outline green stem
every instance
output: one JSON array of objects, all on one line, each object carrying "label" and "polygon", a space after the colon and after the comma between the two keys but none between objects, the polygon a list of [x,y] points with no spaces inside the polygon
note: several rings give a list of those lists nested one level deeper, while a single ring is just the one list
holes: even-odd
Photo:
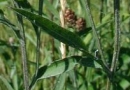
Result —
[{"label": "green stem", "polygon": [[[30,90],[29,87],[29,82],[28,71],[27,60],[27,56],[26,45],[26,41],[24,28],[23,19],[21,15],[17,14],[17,17],[20,29],[20,33],[19,36],[20,34],[19,38],[21,47],[22,58],[23,72],[24,86],[25,90]],[[14,6],[15,8],[19,8],[21,7],[17,4],[18,3],[14,1]]]},{"label": "green stem", "polygon": [[[36,82],[36,78],[38,73],[39,67],[40,53],[40,40],[41,32],[41,28],[32,23],[33,26],[35,30],[37,40],[36,45],[36,65],[35,74],[33,78],[29,87],[31,89]],[[43,8],[43,4],[44,0],[39,0],[39,7],[38,14],[40,15],[44,14],[42,12]]]},{"label": "green stem", "polygon": [[115,84],[113,78],[114,79],[116,69],[119,56],[120,48],[120,17],[119,12],[120,4],[120,0],[114,0],[114,15],[115,27],[115,31],[114,46],[113,57],[110,70],[111,70],[112,74],[112,76],[110,77],[113,81],[112,82],[108,81],[108,85],[107,83],[108,88],[106,88],[106,90],[110,90],[111,83],[112,83],[113,83],[113,87],[117,88],[116,87],[116,82]]},{"label": "green stem", "polygon": [[[34,31],[36,31],[37,42],[36,53],[36,68],[35,75],[37,76],[38,71],[39,67],[40,53],[40,40],[41,32],[41,28],[37,27],[36,29],[38,29]],[[39,15],[42,15],[42,12],[43,8],[42,10],[43,5],[43,1],[45,0],[39,0]]]},{"label": "green stem", "polygon": [[115,72],[117,63],[119,57],[120,45],[120,22],[119,9],[120,5],[118,4],[120,4],[120,0],[114,0],[114,10],[115,24],[115,33],[114,46],[113,59],[112,58],[111,71],[114,72]]},{"label": "green stem", "polygon": [[87,0],[87,5],[86,6],[87,12],[89,15],[92,26],[93,33],[95,37],[94,37],[96,40],[96,44],[98,48],[99,52],[104,63],[105,64],[106,64],[105,59],[104,57],[102,48],[100,39],[99,38],[98,33],[97,33],[95,25],[92,17],[90,9],[88,5],[88,1]]},{"label": "green stem", "polygon": [[29,81],[28,72],[27,61],[27,57],[26,46],[26,42],[25,33],[23,25],[23,21],[22,16],[18,15],[17,15],[19,23],[20,29],[20,42],[22,55],[22,59],[23,69],[24,80],[24,84],[25,90],[29,90]]}]

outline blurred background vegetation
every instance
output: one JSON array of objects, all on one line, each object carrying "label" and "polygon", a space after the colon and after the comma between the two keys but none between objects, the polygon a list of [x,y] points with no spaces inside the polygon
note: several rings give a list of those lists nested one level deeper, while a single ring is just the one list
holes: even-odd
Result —
[{"label": "blurred background vegetation", "polygon": [[[12,32],[11,28],[1,23],[0,24],[0,90],[23,90],[23,82],[22,63],[21,58],[20,45],[18,41],[18,39],[14,32]],[[109,66],[111,63],[113,53],[114,31],[114,19],[113,0],[89,0],[89,6],[90,6],[94,21],[100,37],[105,58],[107,61]],[[129,70],[130,64],[130,0],[120,0],[120,15],[121,21],[120,19],[121,37],[121,46],[117,71],[115,77],[118,87],[119,90],[130,90],[130,68]],[[107,76],[100,69],[96,69],[87,67],[77,66],[75,70],[77,79],[78,90],[104,90],[106,87]],[[54,39],[48,35],[42,32],[41,37],[40,58],[40,62],[39,62],[42,66],[50,63],[61,58],[61,53],[59,48],[60,46],[60,42]],[[24,24],[26,39],[26,44],[28,61],[29,73],[29,79],[31,80],[35,71],[36,45],[36,36],[33,28],[31,24],[28,20],[24,18]],[[44,0],[43,9],[43,15],[45,16],[54,22],[60,25],[59,12],[60,9],[59,0]],[[77,16],[85,18],[87,27],[91,27],[90,23],[89,18],[85,10],[85,3],[83,3],[87,0],[67,0],[67,6],[75,12]],[[12,23],[17,26],[18,20],[17,22],[16,15],[9,7],[13,7],[13,3],[12,0],[0,0],[0,8],[4,13],[5,17]],[[56,77],[52,77],[46,79],[40,80],[35,84],[34,90],[54,90],[55,84],[55,83],[57,79]],[[94,55],[94,53],[97,49],[95,42],[92,31],[90,30],[87,34],[80,38],[84,41],[89,52],[90,53]],[[73,84],[73,81],[65,76],[66,78],[66,82],[63,89],[61,90],[76,90],[72,88]],[[35,13],[37,13],[38,9],[38,4],[39,6],[38,0],[27,0],[36,11]],[[79,55],[82,53],[71,48],[67,55],[68,56],[75,55]],[[72,27],[67,29],[72,30]]]}]

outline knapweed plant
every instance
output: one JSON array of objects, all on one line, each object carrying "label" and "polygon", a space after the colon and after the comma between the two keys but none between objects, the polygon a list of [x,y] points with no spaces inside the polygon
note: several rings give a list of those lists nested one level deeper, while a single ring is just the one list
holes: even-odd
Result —
[{"label": "knapweed plant", "polygon": [[0,90],[117,90],[115,89],[124,90],[130,90],[130,72],[129,68],[130,64],[130,46],[129,48],[130,40],[129,34],[130,32],[130,14],[129,8],[130,0],[65,0],[1,0],[0,3],[0,68]]}]

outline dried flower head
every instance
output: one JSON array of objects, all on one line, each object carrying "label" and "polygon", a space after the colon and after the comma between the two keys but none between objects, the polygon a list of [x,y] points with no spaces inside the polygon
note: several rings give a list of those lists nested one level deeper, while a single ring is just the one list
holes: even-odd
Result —
[{"label": "dried flower head", "polygon": [[71,26],[75,26],[76,19],[76,15],[75,14],[71,9],[67,8],[64,13],[65,22]]},{"label": "dried flower head", "polygon": [[79,17],[76,21],[76,26],[77,30],[80,30],[78,31],[85,29],[86,27],[86,23],[85,19],[84,19],[80,17],[80,19]]}]

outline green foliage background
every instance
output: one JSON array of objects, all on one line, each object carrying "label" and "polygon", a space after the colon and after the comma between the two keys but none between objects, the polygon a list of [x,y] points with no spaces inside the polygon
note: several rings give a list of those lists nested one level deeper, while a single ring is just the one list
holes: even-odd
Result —
[{"label": "green foliage background", "polygon": [[[21,58],[20,45],[17,37],[10,27],[7,26],[2,23],[0,23],[0,90],[23,90],[23,82],[22,63]],[[58,84],[59,87],[61,84],[61,90],[102,90],[106,89],[107,80],[107,76],[106,75],[101,69],[97,69],[89,67],[85,67],[81,65],[77,65],[74,69],[68,72],[64,76],[64,73],[61,78],[57,78],[60,76],[58,75],[54,77],[47,78],[40,80],[35,84],[34,89],[35,90],[56,90],[60,90],[60,86],[59,89],[56,89]],[[108,63],[108,65],[111,65],[112,56],[113,54],[114,32],[114,17],[113,4],[113,0],[89,0],[89,3],[95,24],[98,31],[97,31],[100,36],[102,46],[105,57]],[[130,1],[128,0],[120,0],[120,13],[121,21],[120,19],[121,37],[121,46],[119,58],[118,66],[115,77],[115,81],[117,82],[117,88],[120,90],[130,90],[130,69],[129,71],[130,63],[130,8]],[[47,34],[43,32],[42,31],[41,37],[40,60],[40,66],[48,65],[49,64],[56,60],[57,60],[61,59],[60,44],[59,40],[54,39],[54,53],[52,47],[53,47],[52,38],[52,37]],[[28,60],[29,76],[30,83],[31,81],[33,76],[35,72],[35,68],[36,62],[35,64],[36,52],[36,37],[34,29],[31,24],[28,20],[24,18],[24,24],[26,39],[26,44]],[[53,0],[53,4],[51,4],[49,0],[44,0],[43,9],[43,15],[57,24],[60,25],[59,14],[60,7],[59,2],[59,0]],[[85,10],[85,0],[67,0],[67,7],[71,8],[79,17],[82,17],[86,19],[87,23],[87,27],[91,27],[90,21],[88,15]],[[8,7],[13,7],[13,2],[10,0],[0,0],[0,8],[4,13],[5,17],[12,23],[17,26],[18,22],[16,18],[16,13],[11,9]],[[81,37],[81,38],[84,42],[89,53],[93,55],[97,49],[92,31],[91,29],[87,34]],[[67,56],[78,55],[82,55],[81,51],[76,50],[73,48],[69,48],[69,50],[67,54]],[[35,10],[38,11],[38,0],[28,0],[28,1]],[[69,28],[67,28],[68,30],[72,31],[75,29]],[[12,38],[13,39],[13,43],[11,43]],[[51,19],[53,14],[53,20]],[[58,81],[61,83],[56,83]],[[112,88],[111,86],[111,90],[113,90]],[[103,3],[101,2],[104,1]],[[38,12],[33,12],[36,13]],[[62,86],[63,83],[63,88]]]}]

